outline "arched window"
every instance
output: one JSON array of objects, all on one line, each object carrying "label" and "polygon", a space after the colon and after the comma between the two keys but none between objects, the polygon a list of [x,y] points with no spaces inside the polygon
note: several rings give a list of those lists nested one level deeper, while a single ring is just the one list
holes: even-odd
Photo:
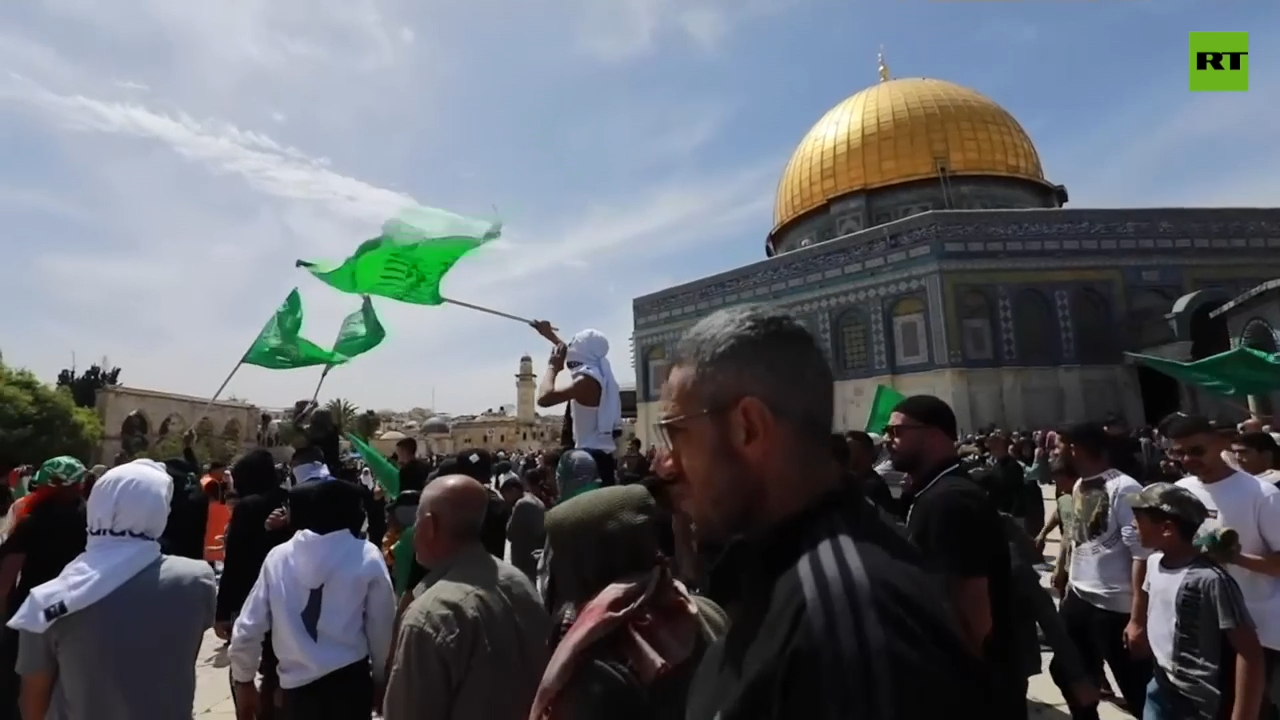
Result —
[{"label": "arched window", "polygon": [[1048,366],[1057,364],[1056,350],[1059,342],[1058,334],[1059,330],[1057,319],[1051,305],[1045,295],[1035,290],[1027,289],[1020,292],[1014,297],[1012,309],[1014,320],[1018,364],[1030,366]]},{"label": "arched window", "polygon": [[1174,298],[1171,294],[1157,288],[1141,288],[1130,290],[1128,308],[1123,325],[1127,349],[1140,350],[1173,342],[1176,338],[1175,332],[1164,316],[1172,310]]},{"label": "arched window", "polygon": [[907,297],[899,300],[892,306],[893,336],[895,351],[895,365],[906,366],[929,362],[929,354],[924,302],[919,297]]},{"label": "arched window", "polygon": [[869,338],[869,326],[865,317],[858,311],[854,310],[845,313],[838,321],[838,331],[841,367],[847,371],[864,371],[870,367]]},{"label": "arched window", "polygon": [[224,440],[235,442],[239,441],[243,432],[242,426],[238,419],[232,418],[225,423],[222,434]]},{"label": "arched window", "polygon": [[990,360],[994,358],[994,351],[992,339],[992,315],[991,304],[982,292],[971,290],[960,294],[958,305],[961,321],[964,354],[967,358],[975,360]]},{"label": "arched window", "polygon": [[157,432],[157,438],[166,438],[172,436],[180,436],[185,432],[186,426],[185,420],[178,413],[170,413],[161,423]]},{"label": "arched window", "polygon": [[1251,320],[1246,324],[1241,336],[1241,344],[1246,347],[1273,355],[1278,352],[1277,343],[1273,329],[1269,323],[1259,317]]},{"label": "arched window", "polygon": [[648,350],[646,354],[646,372],[649,397],[655,399],[660,395],[669,371],[669,363],[666,357],[665,348],[658,346]]},{"label": "arched window", "polygon": [[1071,311],[1074,327],[1075,344],[1079,358],[1084,363],[1109,361],[1113,359],[1114,348],[1113,335],[1114,331],[1109,304],[1106,299],[1096,291],[1087,288],[1077,290],[1072,296]]}]

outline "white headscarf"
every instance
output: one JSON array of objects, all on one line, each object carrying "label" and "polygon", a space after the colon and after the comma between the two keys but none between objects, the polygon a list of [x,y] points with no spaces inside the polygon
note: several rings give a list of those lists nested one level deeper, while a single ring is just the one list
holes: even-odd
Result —
[{"label": "white headscarf", "polygon": [[87,523],[88,535],[86,550],[65,567],[55,579],[35,587],[8,624],[10,628],[42,634],[58,619],[86,608],[104,598],[161,557],[159,539],[167,524],[174,484],[163,465],[152,460],[136,460],[109,469],[95,484],[87,505]]},{"label": "white headscarf", "polygon": [[316,462],[301,464],[293,467],[291,472],[293,482],[289,485],[292,487],[308,482],[315,481],[322,481],[332,479],[331,475],[326,464],[320,460]]},{"label": "white headscarf", "polygon": [[[621,427],[622,415],[620,389],[608,359],[609,343],[603,334],[593,329],[586,329],[575,335],[567,344],[566,367],[571,363],[582,363],[568,369],[574,378],[584,375],[595,379],[601,386],[602,391],[597,413],[597,431],[611,440],[613,431]],[[575,440],[580,446],[594,447],[583,443],[583,438],[577,437],[578,429],[574,428]]]}]

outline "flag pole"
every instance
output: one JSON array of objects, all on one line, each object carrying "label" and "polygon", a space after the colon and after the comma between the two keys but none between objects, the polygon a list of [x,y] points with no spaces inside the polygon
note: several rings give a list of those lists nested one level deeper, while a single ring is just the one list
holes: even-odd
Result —
[{"label": "flag pole", "polygon": [[316,404],[318,399],[318,395],[325,380],[329,372],[334,366],[326,365],[315,388],[311,402],[312,406]]},{"label": "flag pole", "polygon": [[[195,423],[197,424],[204,418],[241,367],[243,364],[243,357],[235,366],[210,399],[201,412],[195,419]],[[192,424],[192,429],[196,426]]]},{"label": "flag pole", "polygon": [[[488,308],[468,303],[447,298],[441,297],[441,300],[445,303],[489,314],[519,322],[528,325],[533,325],[535,321],[530,319]],[[552,328],[554,331],[558,328]]]}]

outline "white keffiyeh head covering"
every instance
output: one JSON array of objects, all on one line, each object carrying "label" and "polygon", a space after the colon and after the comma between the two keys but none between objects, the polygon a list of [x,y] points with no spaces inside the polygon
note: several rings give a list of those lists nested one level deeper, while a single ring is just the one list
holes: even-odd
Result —
[{"label": "white keffiyeh head covering", "polygon": [[[622,414],[620,389],[607,356],[610,348],[609,342],[602,333],[593,329],[586,329],[575,335],[568,343],[566,351],[566,367],[574,378],[585,375],[594,379],[600,384],[602,392],[597,412],[597,432],[611,436],[613,431],[621,426]],[[577,439],[578,443],[582,444],[581,439]]]},{"label": "white keffiyeh head covering", "polygon": [[174,484],[163,464],[149,460],[136,460],[110,469],[96,482],[87,504],[88,539],[85,552],[68,564],[56,578],[35,588],[7,625],[13,629],[42,633],[59,619],[88,607],[102,599],[160,558],[161,552],[159,540],[167,524]]}]

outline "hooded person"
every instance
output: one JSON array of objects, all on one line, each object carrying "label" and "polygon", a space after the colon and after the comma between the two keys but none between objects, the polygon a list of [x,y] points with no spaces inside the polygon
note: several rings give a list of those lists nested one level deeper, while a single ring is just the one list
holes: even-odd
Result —
[{"label": "hooded person", "polygon": [[[608,359],[609,341],[597,330],[589,329],[579,332],[566,343],[562,342],[547,321],[537,321],[531,324],[544,337],[555,345],[548,362],[548,368],[537,388],[537,406],[547,408],[566,403],[565,427],[572,438],[562,437],[563,444],[590,452],[596,459],[600,475],[605,486],[616,483],[616,439],[620,435],[622,420],[621,390]],[[558,387],[556,381],[559,374],[566,368],[573,380],[568,386]]]},{"label": "hooded person", "polygon": [[670,572],[660,548],[658,503],[643,484],[604,488],[563,502],[547,513],[545,523],[551,556],[545,598],[553,615],[552,657],[544,673],[529,716],[530,720],[605,717],[620,719],[683,718],[687,691],[694,672],[707,646],[727,628],[724,612],[709,599],[694,597]]},{"label": "hooded person", "polygon": [[[164,466],[173,484],[173,489],[168,522],[160,540],[163,551],[167,554],[196,559],[205,559],[211,501],[201,487],[197,474],[198,466],[194,466],[184,458],[164,460]],[[225,531],[225,523],[217,534],[222,535]]]},{"label": "hooded person", "polygon": [[[73,457],[61,456],[47,460],[34,472],[29,483],[30,492],[14,504],[12,525],[0,550],[0,592],[6,600],[6,611],[11,614],[24,603],[33,588],[53,579],[86,548],[85,502],[79,489],[85,473],[85,466]],[[18,649],[18,637],[15,631],[6,628],[0,643],[0,716],[16,712],[18,697],[18,677],[13,671]]]},{"label": "hooded person", "polygon": [[239,713],[256,710],[260,698],[254,682],[264,641],[269,633],[277,659],[286,717],[322,717],[332,720],[369,720],[375,705],[375,687],[382,686],[391,649],[396,602],[388,570],[378,549],[357,535],[365,519],[358,486],[342,481],[304,484],[290,492],[290,523],[296,531],[292,538],[269,552],[257,581],[235,623],[228,653]]},{"label": "hooded person", "polygon": [[599,383],[601,390],[599,404],[593,408],[576,401],[570,403],[575,448],[587,450],[596,460],[602,484],[611,485],[615,482],[616,461],[614,457],[617,434],[621,427],[622,411],[620,388],[608,359],[609,343],[603,334],[593,329],[586,329],[575,335],[567,344],[565,355],[565,367],[573,378],[588,377]]},{"label": "hooded person", "polygon": [[326,462],[323,450],[317,446],[307,446],[296,451],[291,459],[291,472],[290,487],[295,487],[304,483],[313,482],[322,482],[334,479],[329,466]]},{"label": "hooded person", "polygon": [[151,460],[136,460],[111,468],[100,477],[87,504],[87,543],[85,549],[54,578],[35,587],[7,624],[22,635],[16,668],[23,678],[23,712],[27,717],[47,717],[55,695],[62,706],[54,715],[58,717],[127,720],[143,717],[189,717],[196,692],[195,665],[205,631],[213,625],[216,588],[212,568],[199,560],[163,555],[160,539],[168,521],[173,484],[165,465]]},{"label": "hooded person", "polygon": [[[250,452],[232,465],[232,484],[238,500],[231,514],[223,540],[223,569],[218,587],[215,631],[221,640],[229,640],[233,622],[253,587],[269,551],[289,538],[292,531],[287,528],[267,529],[267,522],[273,511],[286,507],[289,493],[282,487],[283,477],[277,470],[273,456],[265,448]],[[263,694],[272,697],[278,684],[275,655],[268,642],[263,649],[260,669]],[[268,720],[273,717],[275,703],[268,702],[260,704],[258,720]]]}]

